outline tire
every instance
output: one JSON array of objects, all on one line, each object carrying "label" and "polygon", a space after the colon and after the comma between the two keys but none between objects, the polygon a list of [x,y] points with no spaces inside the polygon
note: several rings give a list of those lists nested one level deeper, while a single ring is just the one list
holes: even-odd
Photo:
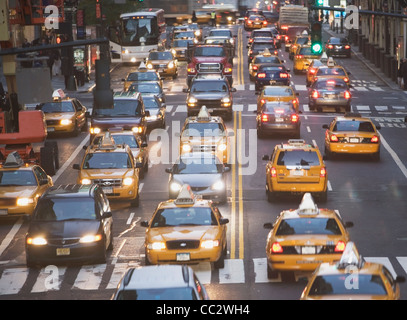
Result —
[{"label": "tire", "polygon": [[277,278],[279,273],[277,272],[279,271],[276,271],[270,268],[269,264],[267,262],[267,278],[270,279],[275,279]]},{"label": "tire", "polygon": [[220,269],[224,268],[225,257],[226,253],[226,246],[222,251],[220,256],[218,260],[214,262],[214,266],[216,269]]},{"label": "tire", "polygon": [[53,147],[45,146],[40,148],[40,165],[48,175],[52,176],[55,175],[56,171],[55,166],[55,160],[54,151]]},{"label": "tire", "polygon": [[59,152],[58,145],[56,141],[45,141],[44,146],[52,148],[53,152],[54,161],[55,167],[55,169],[59,169],[60,168],[59,157]]},{"label": "tire", "polygon": [[134,207],[139,207],[140,200],[140,196],[139,191],[136,197],[132,202],[131,200],[131,206]]}]

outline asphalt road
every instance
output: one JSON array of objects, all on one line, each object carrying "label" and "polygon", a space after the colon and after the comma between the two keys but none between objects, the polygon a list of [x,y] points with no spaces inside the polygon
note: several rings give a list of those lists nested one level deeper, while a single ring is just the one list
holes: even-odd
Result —
[{"label": "asphalt road", "polygon": [[[405,122],[407,96],[403,91],[390,88],[358,59],[354,56],[349,59],[335,59],[351,73],[350,77],[353,84],[352,111],[360,112],[382,126],[380,133],[382,138],[381,159],[378,163],[362,157],[343,157],[326,161],[329,180],[328,202],[323,206],[338,210],[345,221],[351,221],[355,224],[349,231],[360,252],[367,260],[378,261],[387,265],[394,274],[407,276],[407,169],[406,127]],[[234,96],[234,115],[232,120],[227,122],[228,128],[235,131],[235,156],[236,162],[228,176],[228,202],[220,207],[222,214],[230,220],[228,227],[228,255],[223,269],[216,270],[208,262],[193,266],[200,279],[205,285],[212,300],[298,300],[306,283],[303,274],[297,276],[295,281],[284,282],[280,279],[269,281],[266,276],[265,242],[268,230],[263,229],[263,222],[272,222],[282,210],[298,207],[300,198],[283,199],[273,204],[267,202],[265,191],[265,162],[261,160],[262,154],[270,154],[275,144],[286,141],[287,137],[281,136],[258,140],[256,136],[254,108],[257,98],[254,92],[254,83],[250,82],[247,69],[246,31],[237,26],[232,26],[239,44],[234,64],[234,86],[238,89]],[[114,248],[106,264],[98,265],[48,267],[43,269],[28,269],[25,264],[24,236],[29,223],[21,219],[0,220],[0,299],[77,299],[84,300],[109,299],[123,272],[129,266],[144,265],[143,246],[145,228],[139,226],[139,221],[148,219],[159,202],[168,199],[168,174],[164,171],[178,156],[177,146],[178,141],[174,134],[179,131],[186,117],[185,100],[187,95],[181,91],[186,85],[186,62],[181,62],[178,79],[164,81],[167,98],[167,127],[164,133],[152,132],[149,139],[150,169],[141,184],[140,208],[131,208],[126,203],[112,202],[114,220]],[[309,111],[305,75],[296,75],[292,72],[292,80],[299,94],[302,124],[301,138],[315,143],[323,150],[324,130],[321,126],[330,122],[337,114],[334,110],[322,113]],[[83,132],[77,137],[48,137],[59,142],[61,168],[53,178],[55,184],[75,183],[78,172],[72,169],[72,164],[79,163],[84,154],[82,146],[88,143],[88,134]],[[114,90],[121,90],[123,76],[136,68],[131,66],[117,66],[111,74],[111,85]],[[77,97],[90,109],[93,99],[91,93],[76,93]],[[285,65],[292,69],[292,63],[283,47],[279,54],[287,61]],[[407,283],[401,285],[401,299],[407,299]]]}]

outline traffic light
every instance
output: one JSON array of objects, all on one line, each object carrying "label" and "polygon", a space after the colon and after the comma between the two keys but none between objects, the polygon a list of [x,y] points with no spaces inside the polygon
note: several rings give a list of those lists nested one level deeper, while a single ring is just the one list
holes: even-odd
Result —
[{"label": "traffic light", "polygon": [[323,6],[324,4],[324,0],[317,0],[316,3],[317,6]]},{"label": "traffic light", "polygon": [[322,26],[320,22],[314,22],[311,27],[311,52],[314,54],[321,54],[322,52],[323,47],[322,44]]}]

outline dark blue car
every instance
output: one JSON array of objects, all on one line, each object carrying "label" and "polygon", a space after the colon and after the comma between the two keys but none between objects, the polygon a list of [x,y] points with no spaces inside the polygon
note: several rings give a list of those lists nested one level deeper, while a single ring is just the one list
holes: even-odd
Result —
[{"label": "dark blue car", "polygon": [[259,66],[258,71],[255,77],[255,91],[259,91],[266,85],[290,85],[290,78],[289,69],[286,69],[284,65],[278,64],[265,64]]}]

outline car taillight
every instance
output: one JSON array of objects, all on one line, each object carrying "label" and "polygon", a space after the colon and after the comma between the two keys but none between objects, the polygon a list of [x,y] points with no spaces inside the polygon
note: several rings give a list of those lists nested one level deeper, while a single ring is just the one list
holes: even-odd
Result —
[{"label": "car taillight", "polygon": [[292,114],[291,117],[291,122],[296,123],[299,121],[299,116],[296,114]]},{"label": "car taillight", "polygon": [[258,66],[254,66],[253,65],[252,70],[258,70]]},{"label": "car taillight", "polygon": [[278,55],[278,51],[274,51],[274,55]]},{"label": "car taillight", "polygon": [[330,136],[330,141],[333,142],[338,142],[339,140],[337,136],[333,134],[333,135]]},{"label": "car taillight", "polygon": [[333,45],[328,45],[328,47],[327,45],[328,49],[333,49]]},{"label": "car taillight", "polygon": [[248,20],[247,22],[248,24],[252,24],[252,21]]},{"label": "car taillight", "polygon": [[258,73],[257,76],[259,78],[266,78],[266,73]]},{"label": "car taillight", "polygon": [[253,52],[253,50],[249,50],[248,54],[249,53],[250,56]]},{"label": "car taillight", "polygon": [[288,41],[289,37],[287,36],[285,36],[285,41]]},{"label": "car taillight", "polygon": [[344,95],[345,99],[350,99],[351,97],[351,95],[349,91],[345,91]]},{"label": "car taillight", "polygon": [[270,249],[270,253],[282,253],[283,251],[283,249],[281,245],[277,242],[276,242],[272,244]]},{"label": "car taillight", "polygon": [[277,40],[279,40],[281,39],[281,35],[277,35],[276,39],[277,37]]},{"label": "car taillight", "polygon": [[263,25],[267,25],[267,21],[263,21]]},{"label": "car taillight", "polygon": [[344,82],[347,82],[345,83],[349,82],[349,78],[345,77],[343,78]]},{"label": "car taillight", "polygon": [[249,39],[249,43],[253,42],[253,40],[255,39],[251,38]]},{"label": "car taillight", "polygon": [[350,49],[350,45],[345,45],[345,49]]},{"label": "car taillight", "polygon": [[262,104],[263,104],[267,101],[265,99],[261,99],[260,102]]},{"label": "car taillight", "polygon": [[379,141],[379,137],[378,136],[374,136],[371,138],[371,142],[374,143],[378,143]]},{"label": "car taillight", "polygon": [[338,241],[338,242],[335,247],[334,251],[337,252],[343,252],[346,246],[346,243],[342,241]]},{"label": "car taillight", "polygon": [[312,98],[314,98],[315,99],[320,97],[319,92],[316,90],[315,89],[312,93]]},{"label": "car taillight", "polygon": [[288,74],[286,73],[280,73],[280,78],[288,78]]},{"label": "car taillight", "polygon": [[262,114],[261,119],[262,122],[268,122],[269,120],[269,118],[267,114]]},{"label": "car taillight", "polygon": [[324,167],[322,167],[320,171],[320,177],[326,177],[326,168]]},{"label": "car taillight", "polygon": [[309,68],[309,72],[310,74],[314,74],[316,71],[316,69],[314,68]]},{"label": "car taillight", "polygon": [[305,57],[302,55],[296,55],[296,59],[302,59]]},{"label": "car taillight", "polygon": [[275,167],[271,167],[270,171],[268,172],[270,172],[270,176],[273,178],[275,178],[277,175],[276,168]]}]

